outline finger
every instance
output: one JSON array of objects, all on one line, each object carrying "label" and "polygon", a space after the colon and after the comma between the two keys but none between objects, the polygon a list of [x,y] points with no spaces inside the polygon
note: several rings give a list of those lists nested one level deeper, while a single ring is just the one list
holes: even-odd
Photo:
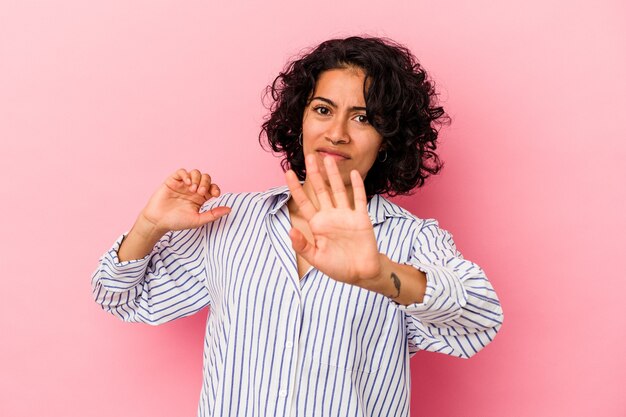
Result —
[{"label": "finger", "polygon": [[202,195],[206,197],[207,199],[210,198],[210,192],[209,194],[211,183],[211,177],[207,174],[202,174],[198,188],[197,192]]},{"label": "finger", "polygon": [[215,207],[208,211],[201,213],[199,213],[198,218],[198,227],[205,224],[212,222],[230,213],[231,212],[231,208],[223,206],[218,206],[220,207]]},{"label": "finger", "polygon": [[332,157],[325,157],[324,160],[326,171],[329,181],[333,195],[334,200],[336,207],[341,208],[350,208],[350,204],[348,200],[346,189],[335,161]]},{"label": "finger", "polygon": [[292,246],[295,252],[302,256],[309,264],[313,265],[313,260],[315,256],[316,249],[297,228],[292,228],[289,233],[290,238],[292,242]]},{"label": "finger", "polygon": [[315,155],[310,154],[307,155],[305,160],[307,172],[307,178],[310,180],[317,198],[320,205],[320,209],[332,208],[333,204],[329,193],[318,167]]},{"label": "finger", "polygon": [[210,187],[210,196],[214,197],[218,197],[220,195],[221,191],[217,184],[212,183]]},{"label": "finger", "polygon": [[[183,169],[179,169],[168,177],[165,181],[164,184],[172,190],[176,192],[182,193],[186,193],[188,185],[185,182],[186,179],[188,179],[188,175],[187,171]],[[189,181],[190,184],[190,178]]]},{"label": "finger", "polygon": [[304,219],[308,221],[314,216],[317,211],[315,207],[306,194],[303,189],[296,175],[292,170],[288,170],[285,174],[287,184],[292,196],[292,197]]},{"label": "finger", "polygon": [[177,170],[172,177],[173,178],[178,181],[181,181],[188,185],[192,184],[191,183],[191,179],[188,172],[186,170],[181,168],[182,169]]},{"label": "finger", "polygon": [[195,169],[190,172],[191,182],[189,189],[191,192],[195,192],[198,188],[202,175],[199,170]]},{"label": "finger", "polygon": [[360,174],[357,170],[352,170],[350,174],[355,206],[355,211],[367,212],[367,197],[365,188],[363,180]]}]

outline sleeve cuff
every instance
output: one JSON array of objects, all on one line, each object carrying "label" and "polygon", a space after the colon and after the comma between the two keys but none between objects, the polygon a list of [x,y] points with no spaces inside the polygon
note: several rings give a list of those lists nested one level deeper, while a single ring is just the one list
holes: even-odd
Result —
[{"label": "sleeve cuff", "polygon": [[121,244],[127,235],[127,233],[123,233],[125,234],[120,235],[111,248],[107,253],[110,257],[115,266],[119,268],[123,268],[129,265],[148,262],[150,255],[149,253],[144,257],[140,259],[130,260],[124,261],[120,261],[118,255],[119,249],[121,246]]},{"label": "sleeve cuff", "polygon": [[126,234],[122,234],[115,242],[111,248],[105,253],[101,261],[100,274],[100,282],[104,288],[110,291],[123,291],[138,284],[144,277],[149,263],[150,253],[143,258],[134,260],[120,261],[117,253]]},{"label": "sleeve cuff", "polygon": [[448,268],[439,266],[425,264],[419,262],[411,261],[406,264],[410,265],[426,274],[427,284],[423,300],[421,303],[416,303],[405,306],[394,302],[398,308],[408,314],[427,321],[437,321],[446,320],[452,316],[458,315],[465,304],[467,299],[467,294],[462,284],[454,272]]}]

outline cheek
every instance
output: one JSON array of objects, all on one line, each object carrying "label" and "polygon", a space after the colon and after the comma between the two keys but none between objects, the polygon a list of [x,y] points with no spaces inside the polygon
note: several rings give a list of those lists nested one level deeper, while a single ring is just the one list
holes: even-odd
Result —
[{"label": "cheek", "polygon": [[357,169],[361,174],[361,175],[364,179],[365,177],[369,171],[376,161],[375,156],[372,159],[372,155],[368,155],[368,157],[362,159],[362,160],[357,168]]},{"label": "cheek", "polygon": [[315,138],[319,137],[321,133],[320,133],[319,129],[316,129],[315,126],[308,126],[304,125],[302,130],[303,138],[303,145],[305,149],[312,146],[313,142],[315,142]]},{"label": "cheek", "polygon": [[315,124],[311,123],[306,126],[303,126],[303,130],[304,134],[310,137],[314,138],[320,136],[324,131],[323,126],[319,124]]},{"label": "cheek", "polygon": [[364,177],[374,164],[375,164],[379,154],[380,144],[377,147],[371,148],[364,152],[364,157],[359,165],[358,169],[361,173]]},{"label": "cheek", "polygon": [[367,158],[369,162],[373,165],[380,154],[380,150],[382,145],[382,140],[378,138],[373,138],[370,143],[372,143],[376,145],[370,147],[366,152]]}]

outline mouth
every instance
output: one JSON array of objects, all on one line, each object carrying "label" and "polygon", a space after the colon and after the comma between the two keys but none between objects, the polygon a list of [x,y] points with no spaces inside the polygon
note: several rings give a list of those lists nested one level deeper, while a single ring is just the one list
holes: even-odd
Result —
[{"label": "mouth", "polygon": [[346,153],[339,151],[335,149],[325,148],[320,148],[315,151],[324,157],[328,156],[333,158],[336,160],[344,160],[351,159],[349,155]]}]

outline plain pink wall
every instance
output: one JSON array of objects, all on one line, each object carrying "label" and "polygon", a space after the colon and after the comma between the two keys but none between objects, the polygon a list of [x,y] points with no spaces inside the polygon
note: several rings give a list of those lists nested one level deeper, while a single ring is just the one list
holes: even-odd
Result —
[{"label": "plain pink wall", "polygon": [[626,8],[622,1],[487,1],[283,2],[228,2],[174,1],[41,2],[20,0],[0,3],[0,168],[2,172],[0,346],[0,416],[194,416],[200,391],[203,326],[207,312],[156,328],[123,323],[101,311],[90,296],[90,276],[101,253],[130,225],[150,194],[167,174],[179,167],[207,169],[225,191],[259,190],[284,183],[277,159],[261,150],[256,139],[264,112],[260,94],[292,54],[329,37],[366,33],[391,37],[409,46],[433,76],[454,123],[442,132],[441,154],[447,165],[442,174],[414,196],[397,200],[421,217],[434,217],[454,234],[459,249],[486,269],[504,305],[505,325],[494,343],[469,361],[424,352],[413,359],[412,416],[625,416],[626,328],[622,304],[626,287],[624,268],[626,130],[623,123],[626,106]]}]

